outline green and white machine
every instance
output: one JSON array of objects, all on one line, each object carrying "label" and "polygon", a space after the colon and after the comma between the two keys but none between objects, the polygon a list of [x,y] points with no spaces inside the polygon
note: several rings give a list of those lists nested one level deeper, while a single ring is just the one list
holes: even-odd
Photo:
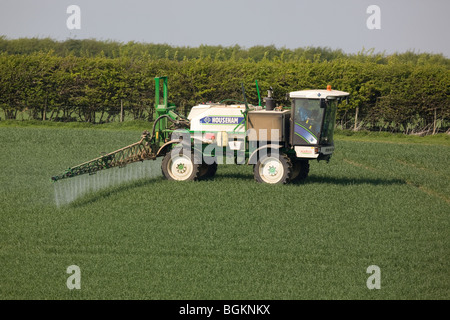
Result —
[{"label": "green and white machine", "polygon": [[[334,149],[333,136],[337,105],[350,96],[346,92],[334,90],[329,87],[325,90],[309,90],[290,92],[289,96],[291,103],[289,107],[276,106],[271,89],[264,101],[266,105],[247,105],[244,91],[244,102],[237,104],[211,103],[194,106],[186,118],[178,114],[175,105],[168,103],[168,92],[167,77],[159,77],[154,79],[156,87],[155,106],[155,120],[151,132],[144,131],[140,141],[67,170],[62,175],[51,177],[54,181],[86,173],[92,174],[98,171],[138,161],[151,160],[162,157],[162,172],[165,178],[172,180],[191,181],[214,177],[219,164],[234,164],[253,165],[255,181],[273,184],[284,184],[291,181],[305,179],[309,172],[309,161],[313,159],[329,161]],[[160,105],[160,90],[161,80],[163,87],[163,103]]]}]

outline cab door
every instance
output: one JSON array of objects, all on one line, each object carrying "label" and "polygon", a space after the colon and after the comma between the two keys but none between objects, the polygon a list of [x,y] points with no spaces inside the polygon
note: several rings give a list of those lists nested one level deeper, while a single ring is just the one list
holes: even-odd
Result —
[{"label": "cab door", "polygon": [[292,100],[291,119],[292,119],[291,128],[291,145],[295,146],[297,145],[308,146],[319,145],[320,137],[324,114],[324,108],[321,108],[321,99],[316,99],[296,98]]}]

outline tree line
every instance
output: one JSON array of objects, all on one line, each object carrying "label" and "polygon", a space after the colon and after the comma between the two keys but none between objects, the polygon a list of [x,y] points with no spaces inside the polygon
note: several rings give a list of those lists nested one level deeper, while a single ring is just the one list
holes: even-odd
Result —
[{"label": "tree line", "polygon": [[11,54],[29,54],[39,52],[52,52],[56,55],[62,57],[70,55],[81,57],[94,57],[100,55],[108,58],[129,57],[140,57],[144,56],[152,60],[167,59],[180,61],[188,59],[200,59],[209,57],[215,60],[247,60],[258,62],[264,59],[272,60],[277,59],[284,61],[301,60],[328,61],[340,58],[365,61],[370,60],[379,64],[386,64],[393,59],[397,61],[411,63],[426,63],[437,64],[450,67],[450,60],[441,54],[417,53],[410,51],[388,55],[382,52],[375,53],[374,49],[363,49],[355,54],[348,54],[339,49],[333,49],[326,47],[310,47],[290,49],[284,47],[278,48],[273,45],[266,46],[258,45],[247,48],[237,45],[225,47],[223,46],[201,45],[197,47],[181,46],[173,46],[166,44],[143,43],[131,41],[127,43],[108,40],[101,41],[94,39],[68,39],[64,41],[59,41],[49,38],[30,38],[8,39],[4,36],[0,36],[0,52]]},{"label": "tree line", "polygon": [[440,55],[410,52],[388,55],[367,51],[351,55],[325,48],[307,48],[292,50],[270,46],[260,46],[247,49],[239,47],[204,46],[196,48],[182,48],[163,45],[132,43],[124,44],[114,42],[90,40],[70,40],[59,42],[48,39],[27,39],[9,40],[0,36],[0,107],[3,113],[2,119],[35,119],[55,121],[83,121],[96,123],[119,121],[125,116],[129,118],[152,120],[154,104],[154,76],[169,76],[169,101],[175,103],[183,114],[187,114],[192,106],[202,102],[216,102],[226,99],[243,100],[242,83],[249,103],[258,104],[258,98],[255,85],[257,79],[262,95],[272,86],[277,104],[288,105],[286,94],[291,91],[325,87],[330,84],[335,89],[350,92],[349,104],[341,104],[338,111],[337,124],[343,128],[362,129],[409,133],[425,132],[430,133],[449,131],[450,60]]}]

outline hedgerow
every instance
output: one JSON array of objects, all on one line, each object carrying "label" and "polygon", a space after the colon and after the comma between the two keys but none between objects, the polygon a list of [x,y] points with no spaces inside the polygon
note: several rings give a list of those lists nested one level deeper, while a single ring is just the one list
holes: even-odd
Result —
[{"label": "hedgerow", "polygon": [[[349,104],[340,104],[337,120],[340,128],[362,129],[410,133],[433,133],[449,131],[450,60],[440,55],[406,53],[389,55],[364,52],[354,55],[347,55],[338,50],[333,51],[326,48],[312,48],[292,50],[261,46],[245,49],[236,46],[227,48],[220,47],[178,48],[165,45],[123,44],[90,40],[91,48],[83,50],[80,41],[78,50],[68,50],[73,41],[58,43],[47,39],[19,42],[15,40],[6,40],[3,36],[0,40],[0,97],[1,119],[34,119],[56,121],[82,121],[94,123],[120,121],[125,113],[127,118],[152,120],[154,104],[154,76],[169,76],[169,100],[177,105],[182,113],[187,114],[191,107],[199,103],[211,101],[216,102],[226,99],[243,100],[241,86],[243,82],[248,103],[258,104],[258,98],[255,83],[257,79],[262,96],[272,86],[278,105],[289,105],[285,95],[291,91],[331,86],[335,89],[350,92]],[[30,50],[30,42],[42,51]],[[66,46],[64,50],[56,46]]]}]

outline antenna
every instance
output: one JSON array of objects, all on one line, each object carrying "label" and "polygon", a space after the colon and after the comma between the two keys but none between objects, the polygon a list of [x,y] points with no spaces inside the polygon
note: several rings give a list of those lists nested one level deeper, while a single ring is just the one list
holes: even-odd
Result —
[{"label": "antenna", "polygon": [[258,106],[261,106],[261,100],[259,88],[257,79],[256,81],[255,79],[256,86],[258,97]]}]

